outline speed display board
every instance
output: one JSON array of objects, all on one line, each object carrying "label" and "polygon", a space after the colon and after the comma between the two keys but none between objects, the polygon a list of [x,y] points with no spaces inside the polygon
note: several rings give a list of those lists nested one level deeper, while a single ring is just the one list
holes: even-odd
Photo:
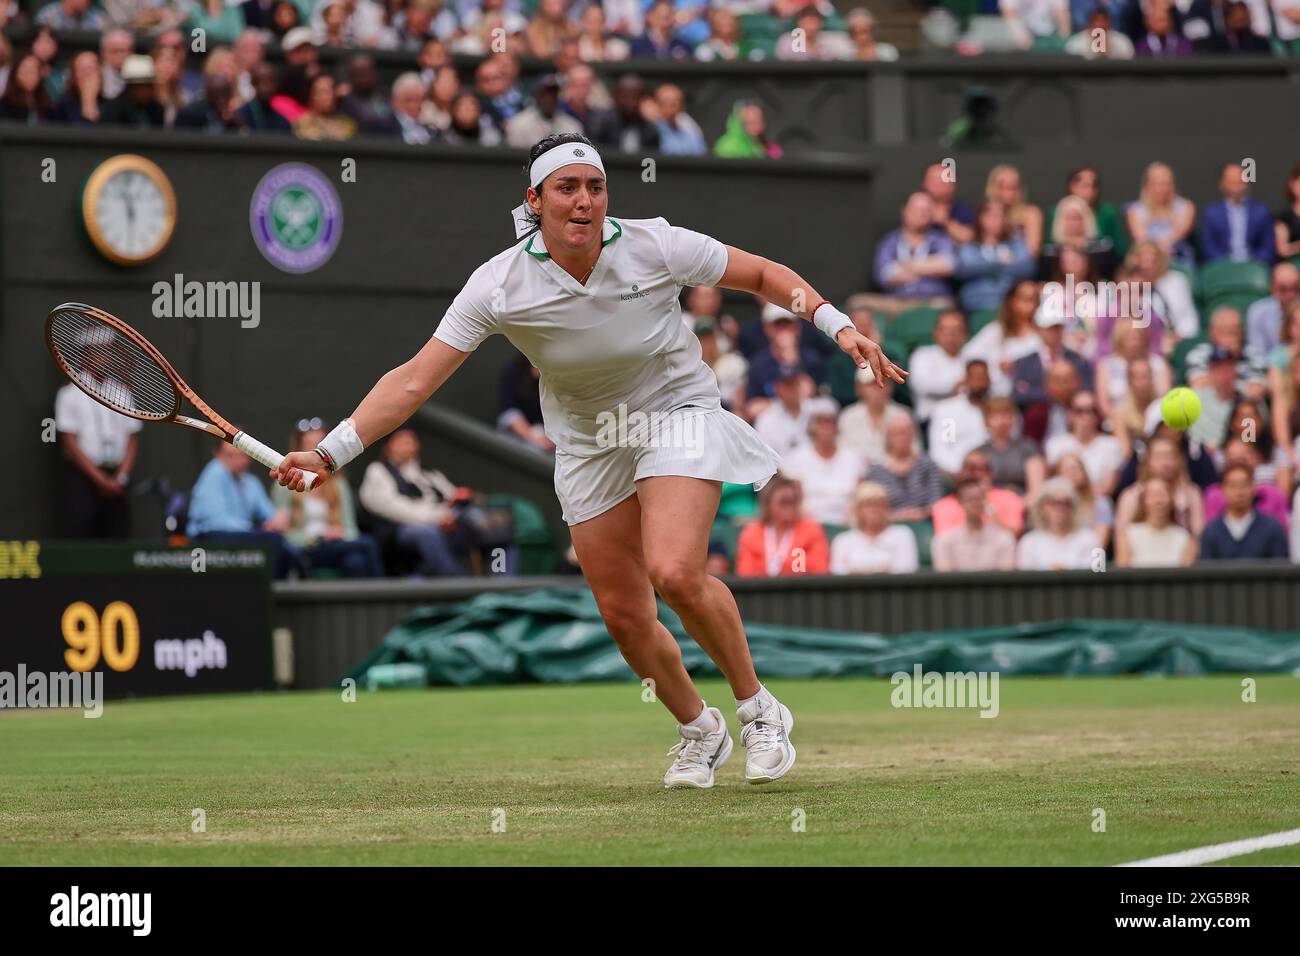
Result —
[{"label": "speed display board", "polygon": [[174,548],[130,545],[0,540],[0,671],[16,674],[21,666],[28,672],[103,672],[104,697],[244,691],[272,686],[270,569],[267,553],[257,548]]}]

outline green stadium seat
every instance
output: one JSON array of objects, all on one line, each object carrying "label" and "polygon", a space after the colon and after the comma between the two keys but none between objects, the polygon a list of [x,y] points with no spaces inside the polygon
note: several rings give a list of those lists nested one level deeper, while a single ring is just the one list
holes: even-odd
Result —
[{"label": "green stadium seat", "polygon": [[849,530],[849,526],[840,524],[834,524],[822,523],[822,527],[826,536],[828,544],[832,543],[837,536]]},{"label": "green stadium seat", "polygon": [[1186,384],[1185,372],[1188,353],[1197,346],[1209,341],[1205,335],[1199,335],[1192,338],[1182,340],[1177,344],[1171,357],[1171,363],[1175,384]]},{"label": "green stadium seat", "polygon": [[968,335],[973,336],[983,328],[997,319],[998,309],[985,309],[983,310],[977,310],[971,313],[968,318]]},{"label": "green stadium seat", "polygon": [[911,528],[916,538],[918,553],[919,564],[921,568],[928,568],[932,567],[931,548],[934,535],[932,523],[928,519],[903,522],[907,527]]},{"label": "green stadium seat", "polygon": [[488,507],[507,507],[511,509],[514,527],[515,544],[518,551],[518,574],[523,575],[550,574],[554,569],[558,553],[556,540],[542,512],[532,501],[518,496],[506,494],[492,494],[487,497]]},{"label": "green stadium seat", "polygon": [[722,487],[721,498],[718,511],[719,515],[727,518],[750,519],[758,512],[757,497],[751,484],[724,483]]},{"label": "green stadium seat", "polygon": [[906,345],[910,351],[933,342],[934,329],[940,309],[925,307],[906,310],[898,315],[889,328],[889,337]]},{"label": "green stadium seat", "polygon": [[766,14],[746,14],[739,17],[742,40],[740,46],[741,57],[748,58],[756,51],[769,58],[775,55],[778,40],[784,31],[782,21]]},{"label": "green stadium seat", "polygon": [[1201,297],[1208,303],[1217,296],[1227,293],[1257,293],[1256,298],[1268,296],[1270,287],[1270,270],[1263,264],[1256,262],[1234,262],[1220,261],[1204,265],[1200,270],[1198,287]]}]

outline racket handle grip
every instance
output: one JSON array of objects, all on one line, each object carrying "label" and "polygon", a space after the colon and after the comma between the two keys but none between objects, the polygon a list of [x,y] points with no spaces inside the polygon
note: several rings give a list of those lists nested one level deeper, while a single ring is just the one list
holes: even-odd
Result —
[{"label": "racket handle grip", "polygon": [[[251,458],[269,469],[276,469],[285,456],[241,431],[236,434],[232,440],[233,445]],[[315,484],[317,477],[315,473],[304,471],[306,490],[310,490]]]}]

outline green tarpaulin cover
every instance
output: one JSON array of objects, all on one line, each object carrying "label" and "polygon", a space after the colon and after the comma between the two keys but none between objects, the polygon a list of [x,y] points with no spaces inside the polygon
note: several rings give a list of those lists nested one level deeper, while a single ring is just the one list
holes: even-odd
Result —
[{"label": "green tarpaulin cover", "polygon": [[[993,628],[918,632],[895,635],[746,623],[755,668],[765,677],[886,676],[920,665],[926,671],[996,671],[1002,674],[1109,675],[1125,673],[1191,675],[1219,672],[1300,672],[1300,632],[1281,632],[1132,620],[1067,620]],[[482,595],[460,604],[417,609],[387,635],[382,644],[348,675],[362,684],[395,682],[459,685],[635,679],[604,627],[591,592],[583,587]],[[717,667],[688,636],[674,613],[660,602],[659,618],[680,643],[685,665],[692,674],[717,675]]]}]

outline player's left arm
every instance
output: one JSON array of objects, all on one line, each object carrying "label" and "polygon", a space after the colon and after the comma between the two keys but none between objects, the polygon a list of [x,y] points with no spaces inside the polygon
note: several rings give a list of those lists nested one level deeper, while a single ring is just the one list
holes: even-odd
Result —
[{"label": "player's left arm", "polygon": [[758,295],[810,321],[832,336],[838,347],[851,357],[859,367],[873,369],[878,386],[883,387],[885,376],[900,384],[905,381],[907,373],[888,359],[879,344],[858,332],[848,317],[822,298],[812,286],[787,266],[727,245],[728,264],[718,284],[722,287]]}]

